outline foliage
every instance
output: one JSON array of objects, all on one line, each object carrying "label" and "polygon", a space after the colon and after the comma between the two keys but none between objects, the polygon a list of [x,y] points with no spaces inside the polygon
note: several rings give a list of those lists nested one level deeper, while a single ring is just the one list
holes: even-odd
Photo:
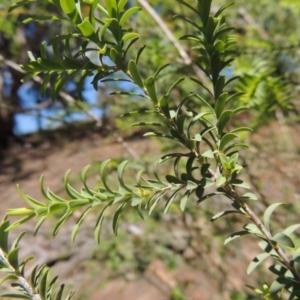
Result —
[{"label": "foliage", "polygon": [[[97,189],[90,188],[87,183],[88,166],[83,169],[81,176],[83,187],[78,191],[69,184],[69,170],[65,174],[64,187],[69,199],[58,197],[49,189],[45,191],[42,176],[40,182],[41,192],[45,201],[40,201],[25,194],[19,189],[20,194],[29,208],[8,209],[7,215],[21,218],[10,226],[6,225],[5,230],[10,230],[34,218],[38,219],[35,229],[36,234],[43,222],[58,213],[60,217],[53,231],[53,236],[57,235],[61,227],[75,211],[84,210],[74,226],[71,238],[74,240],[81,225],[88,214],[100,208],[100,213],[94,229],[95,240],[99,243],[102,223],[109,208],[115,212],[112,223],[113,231],[117,235],[120,218],[126,207],[133,209],[142,219],[145,211],[150,215],[159,204],[163,204],[163,212],[167,214],[172,204],[178,199],[180,208],[183,212],[192,200],[198,204],[215,196],[227,198],[232,207],[215,215],[211,220],[213,222],[222,217],[232,214],[247,218],[248,223],[240,231],[232,233],[225,241],[226,244],[239,237],[250,234],[257,237],[262,253],[256,256],[248,266],[248,275],[267,258],[272,257],[274,262],[269,269],[275,276],[274,282],[269,285],[263,284],[263,290],[252,288],[256,293],[263,295],[265,299],[280,299],[286,294],[292,299],[298,299],[300,295],[299,255],[300,249],[293,241],[293,233],[299,228],[300,224],[295,224],[275,233],[270,228],[270,221],[275,209],[284,203],[273,203],[265,210],[262,220],[249,208],[257,199],[240,175],[245,170],[239,161],[239,150],[249,145],[239,142],[239,134],[253,131],[248,127],[233,127],[232,120],[239,114],[248,110],[248,102],[241,104],[245,95],[239,92],[231,92],[227,90],[239,77],[226,78],[224,73],[232,64],[237,55],[235,48],[236,40],[232,32],[234,28],[227,25],[224,12],[233,3],[228,3],[211,13],[211,0],[198,0],[195,6],[182,0],[177,0],[193,17],[178,14],[177,18],[185,22],[190,29],[190,33],[185,34],[179,39],[192,45],[193,64],[205,75],[205,81],[198,77],[177,78],[168,86],[159,81],[160,75],[170,67],[168,63],[160,66],[153,72],[139,69],[140,59],[142,62],[144,46],[135,51],[133,47],[140,35],[127,26],[127,20],[140,10],[136,7],[126,8],[126,0],[105,0],[103,5],[97,1],[87,0],[75,3],[71,0],[47,0],[65,13],[64,17],[40,16],[35,19],[39,21],[56,18],[60,21],[68,19],[73,24],[75,33],[57,36],[48,42],[53,51],[53,56],[47,53],[45,43],[41,49],[41,57],[37,58],[30,54],[30,61],[21,67],[29,74],[23,80],[27,80],[39,74],[43,74],[42,94],[51,85],[54,100],[66,82],[75,76],[79,76],[78,94],[81,94],[84,80],[89,76],[93,76],[92,83],[97,90],[98,82],[122,81],[135,84],[139,91],[135,93],[124,91],[112,93],[127,96],[133,95],[151,101],[152,108],[123,114],[123,118],[133,115],[155,117],[154,121],[147,122],[141,121],[132,125],[152,128],[144,135],[170,140],[181,145],[178,151],[165,154],[154,164],[154,178],[143,177],[143,169],[136,173],[135,184],[129,185],[126,181],[126,171],[127,161],[121,162],[116,169],[117,182],[116,186],[109,185],[107,170],[110,160],[103,161],[100,167],[101,187]],[[174,95],[183,82],[190,82],[192,92],[184,94],[179,102],[174,101]],[[173,172],[162,175],[159,166],[170,161],[173,166]],[[248,87],[247,79],[260,85],[260,79],[244,77],[237,86],[243,92],[243,85]],[[70,42],[74,39],[79,40],[81,45],[80,51],[73,53],[70,48]],[[23,0],[11,6],[11,11],[32,1]],[[95,52],[99,58],[98,65],[90,59],[89,52]],[[280,91],[281,84],[274,79],[268,83]],[[266,77],[268,73],[261,72],[261,78]],[[42,300],[45,295],[38,290]],[[53,287],[46,285],[42,289]]]},{"label": "foliage", "polygon": [[75,292],[71,292],[66,298],[62,298],[63,295],[64,285],[61,285],[59,289],[55,289],[55,284],[57,277],[50,280],[49,268],[45,265],[40,267],[36,266],[31,273],[30,278],[30,283],[26,281],[24,273],[26,264],[33,259],[33,257],[29,257],[24,260],[24,262],[19,263],[19,249],[20,251],[19,242],[26,232],[22,232],[12,244],[9,250],[8,241],[8,234],[7,230],[10,222],[5,218],[0,225],[0,270],[6,274],[4,278],[1,282],[1,284],[7,281],[13,282],[11,284],[15,289],[20,291],[20,293],[7,293],[1,294],[1,299],[10,299],[14,298],[23,299],[36,299],[59,300],[64,299],[69,300]]}]

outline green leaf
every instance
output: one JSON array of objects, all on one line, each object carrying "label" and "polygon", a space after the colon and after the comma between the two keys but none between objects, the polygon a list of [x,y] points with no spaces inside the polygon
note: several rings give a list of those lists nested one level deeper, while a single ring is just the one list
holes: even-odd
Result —
[{"label": "green leaf", "polygon": [[[195,22],[189,18],[181,15],[175,15],[174,14],[173,19],[180,19],[190,24],[194,27],[196,28],[200,31],[202,31],[202,28]],[[192,35],[185,35],[180,37],[180,40],[184,40],[187,37],[191,37],[188,39],[193,40],[192,37],[191,39]],[[196,42],[200,41],[201,43],[201,39],[197,39],[197,37],[196,36],[194,37],[198,40],[196,40]]]},{"label": "green leaf", "polygon": [[195,141],[200,142],[202,141],[202,137],[201,134],[197,134],[191,138],[190,139],[191,141]]},{"label": "green leaf", "polygon": [[267,242],[263,240],[258,243],[258,244],[261,249],[265,252],[269,253],[272,257],[279,258],[278,254],[277,253],[271,245]]},{"label": "green leaf", "polygon": [[[1,286],[4,282],[9,281],[18,281],[19,277],[15,274],[10,274],[8,275],[1,280],[0,285]],[[10,269],[9,268],[9,264],[5,261],[7,265],[3,267]],[[0,259],[0,265],[2,262],[1,257]]]},{"label": "green leaf", "polygon": [[23,233],[22,231],[14,241],[11,247],[11,250],[15,249],[15,247],[16,249],[18,245],[23,236],[27,233],[23,231]]},{"label": "green leaf", "polygon": [[[18,1],[14,3],[9,7],[8,11],[9,13],[16,9],[16,8],[26,5],[24,4],[28,4],[29,3],[27,2],[31,0],[21,0],[22,1]],[[36,0],[32,0],[30,1],[34,1]]]},{"label": "green leaf", "polygon": [[45,267],[40,275],[40,277],[38,283],[38,288],[39,294],[41,298],[41,300],[47,300],[47,296],[48,282],[49,269]]},{"label": "green leaf", "polygon": [[265,210],[263,218],[263,220],[264,225],[267,229],[268,231],[270,231],[269,223],[270,219],[271,216],[277,207],[286,203],[275,203],[271,205]]},{"label": "green leaf", "polygon": [[239,137],[235,134],[231,133],[228,133],[226,134],[222,137],[220,142],[219,149],[220,150],[222,151],[227,144],[233,140],[234,139]]},{"label": "green leaf", "polygon": [[132,191],[132,189],[127,186],[124,182],[123,177],[124,170],[126,166],[128,163],[128,161],[124,161],[118,166],[117,171],[118,177],[121,187],[123,188],[127,191],[131,193]]},{"label": "green leaf", "polygon": [[118,0],[117,4],[118,8],[118,10],[119,12],[123,10],[124,6],[127,4],[128,0]]},{"label": "green leaf", "polygon": [[169,95],[175,87],[183,81],[185,80],[185,78],[181,78],[179,79],[173,83],[169,90],[168,90],[167,94]]},{"label": "green leaf", "polygon": [[136,13],[142,9],[138,7],[131,7],[131,8],[124,12],[119,22],[119,23],[122,27],[128,19],[135,13]]},{"label": "green leaf", "polygon": [[169,108],[169,94],[164,95],[160,100],[160,104],[159,102],[160,107],[164,114],[168,119],[171,119]]},{"label": "green leaf", "polygon": [[117,1],[115,0],[105,0],[105,4],[107,9],[107,11],[110,17],[116,17],[117,15],[118,10]]},{"label": "green leaf", "polygon": [[224,109],[226,101],[228,98],[228,93],[226,92],[224,93],[222,93],[218,98],[216,102],[215,111],[217,118],[219,118]]},{"label": "green leaf", "polygon": [[207,150],[201,154],[201,156],[209,158],[214,158],[214,154],[212,150],[208,149],[210,150]]},{"label": "green leaf", "polygon": [[35,209],[40,208],[45,208],[46,206],[47,205],[43,203],[38,201],[31,197],[24,194],[24,193],[19,186],[20,185],[17,185],[17,189],[19,194],[23,200],[25,200],[29,206]]},{"label": "green leaf", "polygon": [[172,203],[175,199],[180,189],[177,189],[171,196],[168,200],[164,208],[164,214],[168,214],[167,213]]},{"label": "green leaf", "polygon": [[239,179],[233,179],[229,181],[229,183],[235,186],[242,187],[240,188],[250,189],[250,185],[247,183]]},{"label": "green leaf", "polygon": [[177,177],[176,177],[172,175],[166,175],[166,180],[170,183],[178,184],[182,184],[185,182],[183,181]]},{"label": "green leaf", "polygon": [[199,15],[199,13],[193,6],[182,0],[175,0],[178,2],[187,7],[191,10],[197,14],[198,17]]},{"label": "green leaf", "polygon": [[267,258],[271,256],[270,255],[269,253],[262,253],[258,255],[252,260],[252,261],[249,265],[247,269],[247,275],[250,275],[253,270]]},{"label": "green leaf", "polygon": [[218,122],[217,126],[219,135],[221,135],[226,125],[231,118],[233,111],[231,110],[226,110],[225,112],[224,110],[220,117],[218,121]]},{"label": "green leaf", "polygon": [[300,261],[300,245],[293,253],[293,260]]},{"label": "green leaf", "polygon": [[226,101],[226,104],[230,102],[231,101],[235,100],[246,93],[242,92],[238,92],[240,93],[235,93],[229,97]]},{"label": "green leaf", "polygon": [[15,247],[12,251],[11,250],[8,254],[7,258],[11,266],[17,271],[18,271],[19,267],[18,257],[19,253],[19,249],[20,249],[18,246],[16,249]]},{"label": "green leaf", "polygon": [[271,240],[276,242],[283,246],[287,246],[293,248],[295,248],[295,246],[292,240],[287,235],[282,232],[283,233],[278,233],[274,236],[273,236]]},{"label": "green leaf", "polygon": [[142,203],[143,199],[142,197],[134,195],[131,202],[131,206],[134,207],[140,205]]},{"label": "green leaf", "polygon": [[253,200],[258,200],[256,195],[255,195],[252,193],[246,193],[242,196],[241,197],[242,199]]},{"label": "green leaf", "polygon": [[281,279],[279,277],[277,280],[273,280],[275,281],[271,284],[270,289],[270,291],[271,295],[275,295],[279,293],[277,292],[280,292],[285,286],[285,284],[278,281],[279,280]]},{"label": "green leaf", "polygon": [[49,216],[45,215],[44,216],[40,218],[35,227],[34,231],[34,235],[35,237],[39,229],[44,222],[47,218]]},{"label": "green leaf", "polygon": [[89,38],[93,36],[95,34],[94,29],[94,28],[90,22],[88,21],[90,20],[85,19],[83,22],[77,25],[78,28],[84,37],[89,37]]},{"label": "green leaf", "polygon": [[243,132],[244,131],[252,132],[254,130],[248,127],[240,127],[238,128],[237,128],[231,131],[231,133]]},{"label": "green leaf", "polygon": [[33,211],[32,210],[23,208],[19,208],[21,209],[9,209],[6,211],[6,215],[18,216],[19,211],[21,214],[24,210],[28,212],[25,213],[27,216],[17,221],[11,225],[7,228],[8,231],[13,229],[16,228],[22,224],[27,222],[29,220],[35,217],[37,215],[33,212],[34,213],[29,213]]},{"label": "green leaf", "polygon": [[4,219],[1,224],[0,227],[0,247],[4,253],[8,253],[8,233],[7,229],[9,226],[11,221]]},{"label": "green leaf", "polygon": [[224,10],[233,5],[234,5],[234,2],[230,2],[228,3],[227,3],[220,8],[218,10],[215,14],[214,16],[215,18],[219,17],[219,16]]},{"label": "green leaf", "polygon": [[113,201],[110,201],[103,209],[100,214],[97,220],[94,231],[94,236],[96,241],[99,246],[100,243],[100,237],[102,222],[103,222],[106,210],[113,204]]},{"label": "green leaf", "polygon": [[143,89],[144,87],[144,85],[140,74],[135,61],[134,60],[130,60],[128,64],[128,69],[134,81],[139,87]]},{"label": "green leaf", "polygon": [[158,69],[155,73],[153,77],[155,78],[153,79],[156,79],[161,71],[170,65],[171,64],[166,64],[162,66],[158,68]]},{"label": "green leaf", "polygon": [[195,122],[199,120],[200,119],[202,119],[206,116],[211,114],[211,112],[203,112],[201,113],[200,113],[193,117],[192,122]]},{"label": "green leaf", "polygon": [[204,98],[197,94],[195,94],[196,97],[207,107],[208,107],[212,114],[215,114],[215,110],[213,108]]},{"label": "green leaf", "polygon": [[283,229],[283,233],[287,235],[288,236],[289,236],[295,231],[300,228],[300,224],[295,224],[290,226],[284,230]]},{"label": "green leaf", "polygon": [[153,203],[149,209],[149,215],[150,215],[158,203],[161,199],[167,192],[165,192],[161,194]]},{"label": "green leaf", "polygon": [[61,300],[62,298],[63,293],[64,289],[64,285],[61,285],[59,289],[56,293],[54,297],[54,300]]},{"label": "green leaf", "polygon": [[236,239],[247,234],[249,234],[249,232],[245,230],[241,231],[239,231],[232,234],[225,239],[224,244],[225,245],[234,240],[235,239]]},{"label": "green leaf", "polygon": [[[239,147],[249,148],[250,147],[246,144],[242,143],[234,143],[230,145],[222,151],[225,153],[227,153],[234,148]],[[230,154],[231,153],[227,154],[230,155]]]},{"label": "green leaf", "polygon": [[117,236],[118,231],[118,227],[119,221],[121,214],[128,202],[126,201],[124,201],[118,208],[115,213],[113,219],[113,231],[116,236]]},{"label": "green leaf", "polygon": [[186,205],[190,195],[190,191],[186,191],[182,198],[181,197],[180,204],[180,208],[183,213],[185,210]]},{"label": "green leaf", "polygon": [[66,211],[64,215],[59,219],[53,231],[52,236],[55,237],[58,233],[60,229],[70,216],[71,216],[72,212]]},{"label": "green leaf", "polygon": [[227,215],[235,213],[242,214],[244,214],[239,211],[233,210],[225,210],[227,211],[223,211],[213,216],[210,220],[210,222],[213,222],[222,217]]},{"label": "green leaf", "polygon": [[111,60],[115,63],[118,68],[122,70],[124,69],[123,59],[121,55],[115,48],[111,48],[110,51],[110,56]]},{"label": "green leaf", "polygon": [[75,1],[67,0],[60,0],[60,4],[62,9],[64,12],[64,13],[69,14],[73,12],[73,11],[77,9],[76,8]]},{"label": "green leaf", "polygon": [[77,221],[73,228],[71,236],[71,240],[73,243],[75,239],[80,226],[85,218],[91,210],[92,208],[91,206],[89,207],[85,210]]},{"label": "green leaf", "polygon": [[145,86],[149,95],[149,96],[155,105],[158,103],[157,94],[156,95],[155,81],[154,76],[149,76],[145,81]]},{"label": "green leaf", "polygon": [[94,194],[88,187],[86,183],[87,177],[87,173],[90,167],[90,165],[88,165],[84,167],[80,174],[81,178],[82,183],[83,182],[85,189],[89,194],[89,195],[93,196]]},{"label": "green leaf", "polygon": [[225,193],[221,193],[215,192],[214,193],[210,193],[203,196],[199,199],[198,200],[197,202],[198,204],[204,201],[205,200],[206,200],[216,195],[223,194]]},{"label": "green leaf", "polygon": [[193,190],[197,188],[198,186],[195,182],[188,180],[187,179],[187,184],[186,189],[189,190]]},{"label": "green leaf", "polygon": [[[215,88],[215,98],[219,98],[224,88],[225,84],[225,77],[226,76],[222,75],[218,78]],[[224,104],[225,106],[225,103]]]},{"label": "green leaf", "polygon": [[198,186],[196,190],[196,195],[200,200],[203,196],[204,192],[204,188],[202,186]]},{"label": "green leaf", "polygon": [[124,44],[128,41],[134,39],[136,39],[137,40],[140,36],[138,33],[130,32],[128,34],[127,32],[124,36],[123,34],[122,40],[124,43]]},{"label": "green leaf", "polygon": [[[9,263],[8,262],[5,258],[5,257],[1,255],[0,258],[0,272],[2,268],[12,271],[11,269],[12,269]],[[3,282],[6,280],[10,280],[9,278],[5,277],[0,283],[0,287],[2,283]]]},{"label": "green leaf", "polygon": [[250,224],[246,224],[244,227],[244,229],[248,231],[250,233],[260,237],[264,237],[259,229],[255,224],[249,223]]},{"label": "green leaf", "polygon": [[114,193],[109,187],[106,182],[106,180],[105,171],[108,164],[110,163],[111,159],[109,159],[105,160],[105,161],[101,163],[99,173],[100,171],[100,176],[103,184],[105,188],[109,193],[114,194]]},{"label": "green leaf", "polygon": [[32,300],[32,297],[30,296],[28,296],[24,294],[20,294],[8,293],[4,293],[6,294],[1,294],[0,297],[2,299],[6,298],[11,299],[21,299]]},{"label": "green leaf", "polygon": [[223,185],[225,183],[226,183],[227,180],[226,177],[225,177],[221,175],[220,174],[216,180],[216,186],[219,187]]},{"label": "green leaf", "polygon": [[240,113],[244,111],[245,111],[249,110],[249,107],[243,106],[242,106],[238,108],[234,110],[233,109],[232,116]]}]

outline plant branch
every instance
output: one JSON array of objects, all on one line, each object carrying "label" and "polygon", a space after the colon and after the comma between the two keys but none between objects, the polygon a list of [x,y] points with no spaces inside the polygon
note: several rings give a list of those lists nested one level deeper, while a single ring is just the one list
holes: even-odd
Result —
[{"label": "plant branch", "polygon": [[14,274],[18,279],[17,279],[26,293],[33,299],[31,300],[41,300],[41,298],[39,294],[34,293],[33,289],[25,278],[15,269],[13,267],[6,258],[4,253],[0,247],[0,258],[9,268],[10,272]]},{"label": "plant branch", "polygon": [[298,272],[291,263],[289,259],[284,252],[277,242],[275,244],[272,240],[272,235],[269,230],[268,230],[257,216],[251,209],[238,195],[231,185],[227,185],[227,187],[225,188],[234,201],[236,201],[244,210],[253,223],[254,223],[264,236],[268,242],[269,244],[276,252],[279,255],[281,263],[293,274],[296,280],[300,283],[300,275]]}]

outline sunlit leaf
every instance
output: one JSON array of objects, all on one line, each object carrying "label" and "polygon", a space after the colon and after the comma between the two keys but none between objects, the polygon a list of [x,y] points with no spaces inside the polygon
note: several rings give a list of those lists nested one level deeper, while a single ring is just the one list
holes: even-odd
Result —
[{"label": "sunlit leaf", "polygon": [[275,203],[271,205],[265,210],[263,218],[264,226],[268,229],[266,230],[270,231],[270,225],[269,227],[270,218],[273,213],[277,207],[280,207],[278,206],[285,204],[283,203]]},{"label": "sunlit leaf", "polygon": [[260,265],[266,258],[270,257],[270,254],[268,253],[262,253],[258,255],[252,260],[252,261],[249,265],[247,269],[247,274],[250,275],[252,271]]},{"label": "sunlit leaf", "polygon": [[273,236],[271,240],[276,242],[280,244],[280,245],[287,246],[292,248],[296,247],[295,246],[293,242],[286,234],[282,233],[277,233],[277,234]]},{"label": "sunlit leaf", "polygon": [[249,234],[249,232],[245,230],[241,231],[239,231],[232,234],[225,239],[224,244],[225,245],[232,241],[233,241],[233,240],[245,235]]}]

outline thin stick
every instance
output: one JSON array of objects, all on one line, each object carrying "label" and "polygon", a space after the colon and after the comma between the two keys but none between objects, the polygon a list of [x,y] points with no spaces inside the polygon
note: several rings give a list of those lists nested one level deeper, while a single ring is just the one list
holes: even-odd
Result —
[{"label": "thin stick", "polygon": [[[168,39],[172,42],[178,51],[185,65],[190,65],[192,62],[188,54],[178,41],[176,37],[174,35],[169,29],[165,23],[162,19],[157,13],[149,4],[146,0],[138,0],[139,3],[144,7],[157,23],[165,34]],[[198,68],[194,65],[193,64],[193,69],[197,76],[204,85],[209,86],[209,83],[203,71]]]}]

